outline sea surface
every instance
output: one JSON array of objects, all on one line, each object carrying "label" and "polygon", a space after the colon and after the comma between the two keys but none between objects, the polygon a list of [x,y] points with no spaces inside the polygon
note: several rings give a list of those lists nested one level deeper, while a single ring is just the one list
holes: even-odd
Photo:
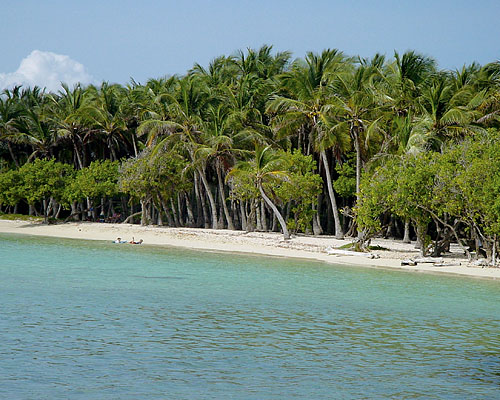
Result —
[{"label": "sea surface", "polygon": [[500,399],[500,282],[468,278],[330,265],[302,260],[190,251],[183,249],[9,235],[0,235],[0,399],[402,399]]}]

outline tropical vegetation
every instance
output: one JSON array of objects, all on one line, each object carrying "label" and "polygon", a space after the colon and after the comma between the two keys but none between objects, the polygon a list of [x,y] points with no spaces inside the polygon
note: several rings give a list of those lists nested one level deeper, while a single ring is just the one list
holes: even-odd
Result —
[{"label": "tropical vegetation", "polygon": [[40,87],[5,89],[0,96],[0,213],[39,215],[46,220],[92,220],[253,231],[281,231],[286,239],[296,233],[355,237],[356,246],[363,250],[376,235],[416,239],[423,255],[447,252],[451,242],[457,242],[471,258],[483,252],[494,262],[500,237],[500,62],[469,65],[455,71],[440,70],[432,58],[411,51],[388,58],[378,54],[371,58],[351,57],[334,48],[293,60],[289,52],[274,52],[269,45],[214,59],[207,67],[196,64],[183,76],[165,76],[142,83],[63,86],[59,93],[48,93]]}]

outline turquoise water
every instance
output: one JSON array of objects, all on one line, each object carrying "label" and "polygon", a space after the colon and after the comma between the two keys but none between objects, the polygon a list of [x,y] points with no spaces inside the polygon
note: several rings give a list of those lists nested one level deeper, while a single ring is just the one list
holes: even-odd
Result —
[{"label": "turquoise water", "polygon": [[318,399],[380,398],[487,399],[499,398],[500,388],[500,282],[328,265],[311,262],[106,243],[3,235],[0,239],[0,398],[17,399]]}]

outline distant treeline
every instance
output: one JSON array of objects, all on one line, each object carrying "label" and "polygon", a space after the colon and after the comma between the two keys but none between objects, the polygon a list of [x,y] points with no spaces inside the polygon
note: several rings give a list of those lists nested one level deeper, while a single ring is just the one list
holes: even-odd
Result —
[{"label": "distant treeline", "polygon": [[412,235],[417,239],[423,254],[440,254],[448,249],[451,241],[459,242],[471,257],[483,251],[494,260],[500,227],[500,142],[500,63],[473,64],[456,71],[439,71],[434,60],[411,50],[388,59],[378,54],[372,58],[350,57],[335,49],[293,60],[287,52],[276,53],[268,46],[214,59],[207,68],[197,64],[183,76],[171,76],[123,86],[115,84],[71,88],[64,85],[59,93],[47,93],[39,87],[6,89],[0,97],[0,212],[42,214],[48,222],[51,218],[83,220],[122,221],[181,226],[253,230],[295,232],[357,236],[357,246],[365,248],[373,236],[381,234],[410,240]]}]

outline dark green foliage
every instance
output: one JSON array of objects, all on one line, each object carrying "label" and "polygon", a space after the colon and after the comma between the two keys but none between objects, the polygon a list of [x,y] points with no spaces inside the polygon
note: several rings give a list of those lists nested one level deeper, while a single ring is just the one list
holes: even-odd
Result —
[{"label": "dark green foliage", "polygon": [[355,168],[349,163],[346,162],[341,164],[337,164],[335,168],[338,175],[338,178],[334,181],[333,186],[336,192],[342,197],[347,198],[352,197],[356,195],[356,173]]},{"label": "dark green foliage", "polygon": [[500,135],[497,130],[490,130],[487,134],[468,139],[444,148],[442,153],[433,152],[423,153],[390,159],[372,173],[366,173],[363,180],[361,192],[361,201],[356,209],[358,225],[370,235],[380,231],[380,217],[388,211],[404,219],[411,219],[421,235],[421,239],[425,246],[428,242],[424,233],[431,220],[438,225],[442,224],[444,228],[448,228],[457,221],[461,223],[482,241],[483,245],[490,254],[497,237],[500,233],[500,151],[497,145]]},{"label": "dark green foliage", "polygon": [[[289,52],[273,53],[271,45],[215,58],[206,68],[197,64],[185,75],[151,79],[143,85],[133,81],[127,86],[105,83],[97,86],[64,88],[58,93],[47,93],[39,88],[13,88],[0,94],[0,206],[10,211],[27,202],[31,210],[52,207],[51,217],[60,204],[78,215],[98,204],[112,214],[115,207],[134,213],[140,204],[144,222],[167,215],[170,225],[211,226],[215,228],[243,226],[245,217],[254,218],[258,206],[269,230],[272,217],[288,218],[287,224],[293,231],[328,230],[340,239],[348,222],[354,235],[357,228],[362,242],[379,233],[388,221],[411,221],[422,242],[437,247],[440,236],[448,238],[452,227],[461,237],[478,238],[491,253],[499,233],[498,132],[500,125],[500,68],[498,62],[483,65],[473,64],[456,71],[440,71],[432,59],[411,50],[388,59],[378,54],[370,59],[348,56],[338,49],[328,49],[291,62]],[[355,221],[340,217],[341,208],[355,210]]]},{"label": "dark green foliage", "polygon": [[14,206],[23,198],[22,193],[22,186],[21,175],[18,170],[6,170],[1,172],[0,173],[0,205]]}]

